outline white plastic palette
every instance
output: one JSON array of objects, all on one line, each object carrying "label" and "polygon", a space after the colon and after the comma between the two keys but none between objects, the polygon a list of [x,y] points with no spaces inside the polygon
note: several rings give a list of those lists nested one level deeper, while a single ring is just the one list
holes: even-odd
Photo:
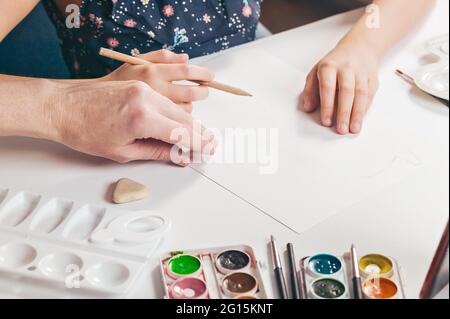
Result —
[{"label": "white plastic palette", "polygon": [[438,58],[437,62],[422,67],[417,73],[415,77],[416,85],[423,90],[437,97],[447,100],[449,100],[449,36],[445,35],[428,41],[425,46],[427,50]]},{"label": "white plastic palette", "polygon": [[146,263],[170,226],[170,221],[150,211],[127,211],[122,209],[101,207],[27,192],[0,188],[0,278],[4,274],[20,283],[23,278],[30,279],[33,284],[50,286],[56,289],[77,289],[102,295],[118,295],[125,294],[143,270]]}]

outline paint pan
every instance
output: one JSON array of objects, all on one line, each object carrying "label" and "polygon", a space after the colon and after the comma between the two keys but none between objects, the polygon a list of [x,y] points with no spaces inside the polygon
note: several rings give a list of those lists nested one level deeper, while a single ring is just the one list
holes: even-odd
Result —
[{"label": "paint pan", "polygon": [[191,255],[181,254],[174,256],[168,261],[167,265],[167,269],[170,276],[174,278],[187,277],[198,277],[202,270],[202,265],[201,261],[198,257]]},{"label": "paint pan", "polygon": [[[163,280],[166,298],[172,299],[268,299],[264,286],[258,262],[253,249],[247,245],[232,246],[169,252],[160,258],[161,271]],[[204,292],[201,283],[205,283],[206,290]]]},{"label": "paint pan", "polygon": [[[354,275],[352,262],[350,254],[336,255],[328,253],[320,253],[304,257],[300,260],[301,284],[302,298],[321,299],[350,299],[355,298],[353,278]],[[365,299],[405,299],[405,293],[403,287],[403,282],[398,264],[395,259],[379,254],[367,254],[358,260],[358,265],[362,278],[361,288],[363,289],[363,295]],[[382,278],[377,281],[373,278]]]},{"label": "paint pan", "polygon": [[365,277],[375,276],[377,275],[391,278],[393,274],[393,262],[390,258],[380,254],[369,254],[360,258],[359,263],[359,267],[364,278]]},{"label": "paint pan", "polygon": [[312,299],[340,299],[344,298],[347,294],[347,288],[345,284],[339,280],[332,278],[320,278],[315,280],[311,283],[310,292]]},{"label": "paint pan", "polygon": [[173,299],[205,299],[207,296],[207,292],[208,292],[206,283],[202,279],[191,277],[187,277],[185,278],[181,278],[177,280],[170,286],[169,291],[170,294]]},{"label": "paint pan", "polygon": [[239,250],[227,250],[218,254],[216,260],[216,266],[219,271],[224,274],[228,274],[233,272],[240,271],[244,270],[249,267],[251,261],[250,257],[246,252]]},{"label": "paint pan", "polygon": [[248,273],[242,272],[235,272],[226,276],[223,280],[222,288],[227,295],[231,297],[236,297],[240,295],[252,295],[256,293],[258,289],[258,282],[256,278],[252,275]]},{"label": "paint pan", "polygon": [[336,275],[342,271],[343,263],[342,259],[336,255],[325,253],[321,253],[312,256],[308,258],[307,263],[307,268],[309,273],[314,276],[332,276]]},{"label": "paint pan", "polygon": [[392,299],[396,298],[399,290],[397,285],[395,282],[388,278],[380,276],[373,276],[365,280],[362,286],[364,295],[370,299]]}]

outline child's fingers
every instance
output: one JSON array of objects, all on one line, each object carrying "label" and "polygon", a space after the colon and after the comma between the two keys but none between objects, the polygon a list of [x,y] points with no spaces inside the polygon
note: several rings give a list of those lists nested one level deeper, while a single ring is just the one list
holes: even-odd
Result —
[{"label": "child's fingers", "polygon": [[186,54],[177,54],[172,52],[168,50],[162,50],[154,51],[149,53],[140,55],[139,58],[141,58],[153,63],[178,64],[184,64],[188,62],[189,58],[190,57]]},{"label": "child's fingers", "polygon": [[160,65],[159,67],[162,75],[166,80],[171,81],[193,80],[207,82],[213,81],[215,75],[211,71],[206,68],[200,67],[195,65],[183,64],[167,64],[165,65]]},{"label": "child's fingers", "polygon": [[209,88],[205,86],[189,85],[184,85],[168,84],[164,90],[164,95],[168,97],[168,98],[176,103],[190,103],[206,99],[209,95]]},{"label": "child's fingers", "polygon": [[320,89],[321,111],[321,120],[323,125],[329,127],[333,124],[333,117],[335,101],[336,91],[337,73],[336,68],[328,63],[324,63],[318,66],[318,76]]},{"label": "child's fingers", "polygon": [[368,106],[370,106],[372,104],[375,94],[377,91],[379,87],[379,81],[377,76],[373,76],[375,77],[369,77],[368,83],[369,87],[369,101]]},{"label": "child's fingers", "polygon": [[302,94],[303,98],[303,108],[305,112],[312,112],[316,110],[320,102],[320,98],[319,93],[320,91],[319,86],[319,82],[317,74],[317,65],[308,75],[306,81],[304,90]]},{"label": "child's fingers", "polygon": [[177,103],[178,106],[182,109],[189,114],[191,114],[193,110],[193,104],[191,103]]},{"label": "child's fingers", "polygon": [[360,133],[362,129],[362,125],[364,117],[366,113],[370,100],[369,81],[365,78],[358,78],[356,81],[355,96],[353,108],[351,118],[351,122],[350,129],[351,133],[356,134]]},{"label": "child's fingers", "polygon": [[338,83],[339,91],[338,98],[337,121],[336,128],[338,133],[344,135],[349,133],[350,120],[352,111],[353,104],[355,96],[355,76],[353,71],[348,69],[343,69],[338,74]]}]

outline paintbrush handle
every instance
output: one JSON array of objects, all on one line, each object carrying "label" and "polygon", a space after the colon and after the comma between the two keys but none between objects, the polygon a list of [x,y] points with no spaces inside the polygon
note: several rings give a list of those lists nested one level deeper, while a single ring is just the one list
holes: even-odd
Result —
[{"label": "paintbrush handle", "polygon": [[284,276],[282,268],[275,268],[274,271],[277,284],[279,292],[279,295],[281,299],[287,299],[289,298],[288,294],[286,281]]},{"label": "paintbrush handle", "polygon": [[299,275],[297,271],[296,262],[293,245],[290,242],[287,246],[287,250],[289,258],[289,268],[290,278],[292,289],[292,295],[293,299],[300,299]]},{"label": "paintbrush handle", "polygon": [[[137,57],[131,56],[115,51],[104,48],[100,48],[99,55],[105,57],[125,63],[133,65],[142,65],[151,64],[151,62]],[[192,82],[218,90],[240,96],[252,96],[251,94],[239,88],[235,87],[222,83],[214,81],[209,82],[190,80]]]},{"label": "paintbrush handle", "polygon": [[361,279],[359,278],[354,277],[352,281],[353,281],[353,287],[354,295],[354,299],[363,299],[363,295],[362,288]]}]

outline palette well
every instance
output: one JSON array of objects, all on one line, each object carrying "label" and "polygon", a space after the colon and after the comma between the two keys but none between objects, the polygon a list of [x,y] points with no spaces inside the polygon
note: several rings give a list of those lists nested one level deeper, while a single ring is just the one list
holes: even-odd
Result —
[{"label": "palette well", "polygon": [[[352,265],[349,253],[341,256],[329,253],[319,253],[302,258],[300,262],[301,284],[304,299],[354,299],[354,294],[352,280]],[[397,262],[392,258],[379,254],[368,254],[361,257],[358,262],[362,283],[362,289],[365,299],[404,299],[405,295],[403,289],[403,284]]]},{"label": "palette well", "polygon": [[422,66],[416,73],[415,77],[415,81],[418,87],[431,94],[447,101],[449,100],[449,35],[447,34],[430,40],[425,44],[425,48],[428,52],[436,57],[433,63]]},{"label": "palette well", "polygon": [[29,192],[9,189],[0,189],[0,274],[6,274],[5,278],[12,278],[19,287],[25,278],[28,285],[43,285],[65,293],[78,292],[88,292],[100,296],[125,294],[143,270],[148,260],[170,226],[170,221],[151,211],[130,211],[114,208],[97,206]]},{"label": "palette well", "polygon": [[160,261],[165,290],[167,299],[263,299],[267,298],[257,261],[253,249],[248,246],[243,245],[241,246],[234,246],[206,249],[172,252],[162,257]]}]

